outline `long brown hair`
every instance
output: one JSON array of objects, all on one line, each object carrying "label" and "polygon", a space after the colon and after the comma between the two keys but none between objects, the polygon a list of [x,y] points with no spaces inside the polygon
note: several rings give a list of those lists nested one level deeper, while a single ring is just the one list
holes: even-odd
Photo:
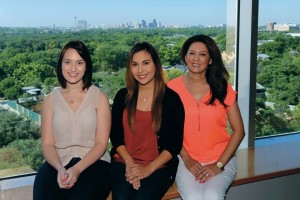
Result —
[{"label": "long brown hair", "polygon": [[156,134],[159,130],[161,125],[162,104],[162,100],[166,89],[166,85],[164,81],[162,67],[160,59],[158,53],[154,47],[150,44],[146,42],[142,42],[134,45],[129,53],[128,57],[126,75],[125,79],[126,85],[128,92],[126,96],[126,106],[128,113],[128,124],[131,129],[135,132],[135,122],[136,110],[138,94],[138,90],[139,86],[138,81],[135,80],[132,74],[130,69],[133,57],[135,53],[139,52],[144,50],[150,54],[155,66],[154,88],[153,99],[151,108],[152,118],[152,127]]}]

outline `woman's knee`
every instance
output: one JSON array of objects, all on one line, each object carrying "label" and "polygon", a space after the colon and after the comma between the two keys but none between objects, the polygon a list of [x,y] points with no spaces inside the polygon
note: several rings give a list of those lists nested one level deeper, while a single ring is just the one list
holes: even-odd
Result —
[{"label": "woman's knee", "polygon": [[202,196],[203,194],[203,199],[206,200],[206,199],[213,200],[224,200],[225,196],[225,192],[222,191],[221,193],[219,190],[210,189],[206,189],[208,190],[204,190]]}]

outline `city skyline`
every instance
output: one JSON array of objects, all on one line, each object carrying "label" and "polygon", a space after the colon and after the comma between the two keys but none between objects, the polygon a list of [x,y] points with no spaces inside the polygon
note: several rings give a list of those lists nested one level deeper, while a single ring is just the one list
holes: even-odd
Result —
[{"label": "city skyline", "polygon": [[[125,1],[117,0],[88,0],[83,3],[78,0],[67,0],[61,1],[55,0],[49,1],[29,0],[25,1],[11,0],[0,0],[0,27],[39,27],[43,26],[70,27],[76,26],[74,18],[87,21],[88,26],[97,27],[108,25],[113,26],[129,23],[133,24],[137,22],[140,23],[144,20],[148,23],[155,19],[161,22],[163,26],[184,26],[213,25],[228,24],[226,17],[227,2],[234,4],[235,0],[190,0],[186,1],[180,0],[149,0],[146,2],[141,2],[137,0],[129,0]],[[259,25],[265,25],[269,22],[286,23],[291,23],[300,24],[300,14],[297,9],[300,7],[300,1],[296,0],[281,1],[277,0],[260,0],[259,9]]]}]

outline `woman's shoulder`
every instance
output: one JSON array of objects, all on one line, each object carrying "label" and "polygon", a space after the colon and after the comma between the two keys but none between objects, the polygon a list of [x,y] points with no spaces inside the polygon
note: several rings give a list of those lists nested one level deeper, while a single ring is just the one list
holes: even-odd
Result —
[{"label": "woman's shoulder", "polygon": [[167,85],[165,92],[165,100],[166,98],[169,102],[173,100],[174,101],[181,101],[180,99],[180,95],[179,97],[178,93],[168,86]]},{"label": "woman's shoulder", "polygon": [[175,90],[174,91],[171,87],[167,86],[166,87],[165,94],[168,95],[174,95],[178,96],[178,95]]},{"label": "woman's shoulder", "polygon": [[177,85],[181,82],[182,82],[183,75],[180,75],[180,76],[173,79],[168,82],[167,85],[172,88],[173,87]]},{"label": "woman's shoulder", "polygon": [[97,96],[99,95],[102,96],[106,96],[106,93],[100,88],[94,85],[91,85],[88,90],[90,90],[90,93]]},{"label": "woman's shoulder", "polygon": [[227,83],[227,94],[233,93],[234,94],[238,93],[234,90],[234,89],[232,85],[229,83]]},{"label": "woman's shoulder", "polygon": [[51,92],[46,95],[48,98],[53,97],[54,97],[61,94],[61,92],[62,88],[60,87],[55,87],[50,91]]},{"label": "woman's shoulder", "polygon": [[116,95],[117,96],[125,96],[126,95],[128,91],[127,88],[123,88],[119,89]]},{"label": "woman's shoulder", "polygon": [[96,86],[92,85],[93,86],[90,86],[89,90],[92,90],[89,92],[93,95],[95,96],[93,97],[98,97],[100,101],[101,102],[108,101],[108,97],[106,93],[100,88]]},{"label": "woman's shoulder", "polygon": [[54,87],[49,94],[59,92],[63,89],[60,87]]},{"label": "woman's shoulder", "polygon": [[61,94],[61,89],[63,88],[59,87],[54,87],[51,91],[51,92],[46,95],[45,96],[43,102],[43,106],[48,107],[50,104],[52,108],[52,106],[53,102],[57,102],[59,98],[57,98],[59,94],[60,96]]},{"label": "woman's shoulder", "polygon": [[114,101],[123,101],[124,100],[127,93],[127,89],[125,88],[121,88],[116,94],[114,98]]},{"label": "woman's shoulder", "polygon": [[237,93],[231,85],[232,84],[228,83],[227,88],[227,92],[226,96],[225,101],[224,101],[226,105],[230,106],[236,101],[236,97]]}]

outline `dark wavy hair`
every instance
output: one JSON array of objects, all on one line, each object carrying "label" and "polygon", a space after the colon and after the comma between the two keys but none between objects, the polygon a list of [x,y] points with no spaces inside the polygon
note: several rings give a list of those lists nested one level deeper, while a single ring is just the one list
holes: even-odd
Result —
[{"label": "dark wavy hair", "polygon": [[83,81],[83,85],[82,90],[84,90],[88,88],[92,85],[92,76],[93,68],[91,59],[90,55],[86,46],[82,41],[77,40],[75,41],[71,41],[66,44],[61,51],[60,54],[56,70],[58,80],[62,88],[66,88],[66,82],[67,82],[63,75],[62,70],[62,60],[65,53],[67,49],[75,49],[77,52],[86,63],[86,70],[82,79]]},{"label": "dark wavy hair", "polygon": [[204,44],[208,50],[210,58],[211,58],[213,64],[209,64],[206,71],[206,80],[209,85],[211,89],[211,97],[207,104],[213,105],[216,99],[226,108],[227,106],[224,101],[226,97],[227,93],[227,88],[229,76],[229,74],[224,65],[222,58],[221,53],[217,45],[214,40],[210,37],[205,35],[196,35],[187,39],[184,43],[181,49],[180,55],[183,62],[186,64],[185,59],[185,57],[191,45],[196,42],[200,42]]},{"label": "dark wavy hair", "polygon": [[131,65],[133,57],[137,52],[144,51],[148,52],[151,56],[152,59],[155,66],[154,89],[153,99],[151,108],[152,118],[153,119],[152,126],[156,134],[159,130],[161,125],[162,101],[166,87],[163,76],[162,66],[157,50],[150,44],[146,42],[142,42],[134,45],[130,51],[128,57],[127,63],[127,67],[125,79],[126,85],[128,92],[126,96],[126,105],[128,113],[128,125],[134,132],[135,128],[135,118],[137,102],[138,94],[138,88],[139,86],[138,81],[135,80],[131,72]]}]

